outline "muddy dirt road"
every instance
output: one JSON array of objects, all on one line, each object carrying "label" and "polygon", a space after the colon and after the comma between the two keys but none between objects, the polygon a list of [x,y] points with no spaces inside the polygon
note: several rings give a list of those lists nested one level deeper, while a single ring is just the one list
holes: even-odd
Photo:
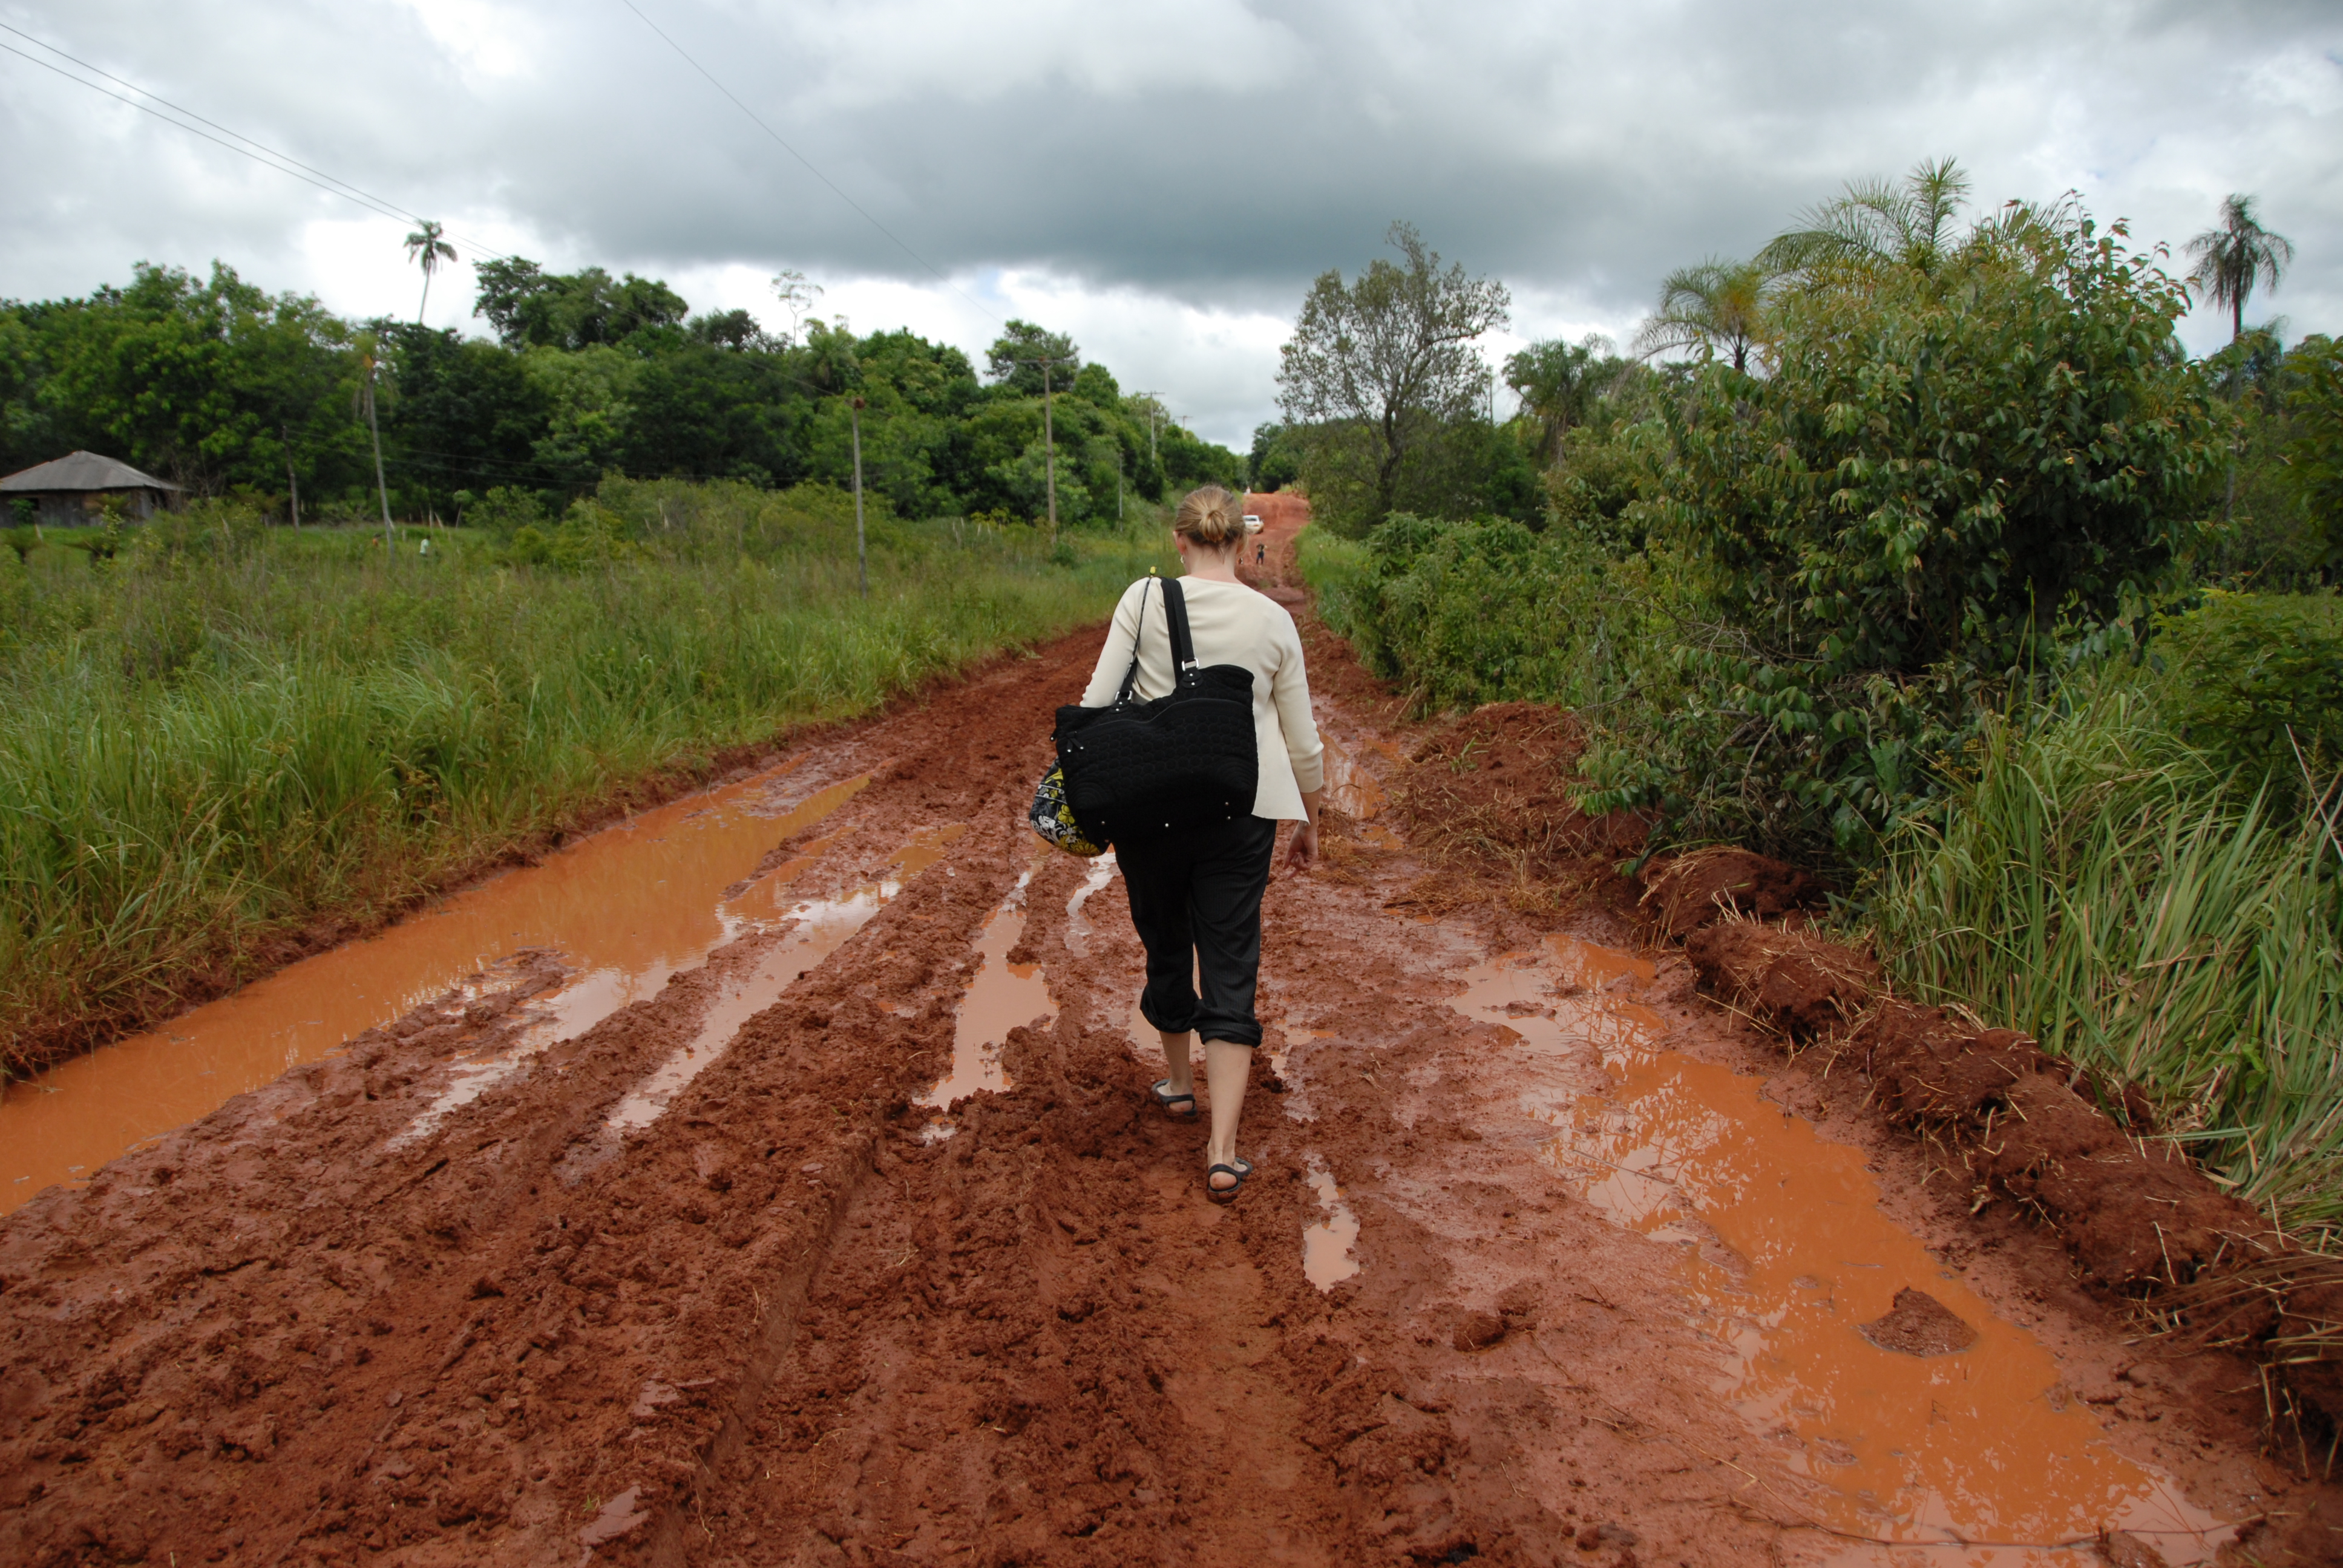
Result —
[{"label": "muddy dirt road", "polygon": [[[1417,738],[1313,628],[1313,677],[1337,769],[1327,861],[1270,892],[1259,1060],[1243,1144],[1260,1172],[1231,1208],[1202,1198],[1202,1131],[1145,1106],[1161,1056],[1133,1013],[1141,959],[1113,869],[1043,851],[1021,822],[1055,705],[1080,689],[1097,635],[1076,636],[850,729],[804,738],[755,773],[584,841],[354,949],[313,960],[56,1084],[55,1106],[0,1108],[28,1186],[87,1168],[0,1220],[0,1563],[934,1563],[1492,1562],[1685,1564],[2320,1561],[2305,1529],[2333,1499],[2261,1455],[2254,1374],[2217,1356],[2167,1364],[2078,1288],[2055,1243],[1988,1214],[1865,1115],[1861,1082],[1784,1061],[1609,917],[1421,898],[1424,871],[1382,802]],[[186,1126],[161,1131],[204,1070],[261,1083]],[[1299,607],[1280,576],[1297,518],[1271,506],[1269,588]],[[321,1042],[341,1018],[372,1021],[338,1050]]]}]

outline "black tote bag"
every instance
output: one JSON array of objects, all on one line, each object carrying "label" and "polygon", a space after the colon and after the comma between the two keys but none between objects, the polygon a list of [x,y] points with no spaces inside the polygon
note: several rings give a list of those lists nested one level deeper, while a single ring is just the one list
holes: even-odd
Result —
[{"label": "black tote bag", "polygon": [[[1182,588],[1176,579],[1160,579],[1176,678],[1172,693],[1149,701],[1133,700],[1140,640],[1113,706],[1099,709],[1069,706],[1058,709],[1055,738],[1067,804],[1084,835],[1095,844],[1138,843],[1249,815],[1257,791],[1259,761],[1252,710],[1252,671],[1235,664],[1197,668]],[[1146,598],[1142,593],[1139,633],[1144,635]]]}]

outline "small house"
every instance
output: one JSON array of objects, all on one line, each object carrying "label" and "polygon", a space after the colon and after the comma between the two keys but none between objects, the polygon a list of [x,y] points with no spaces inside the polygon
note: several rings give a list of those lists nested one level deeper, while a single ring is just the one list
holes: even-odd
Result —
[{"label": "small house", "polygon": [[143,520],[171,502],[183,487],[108,457],[79,450],[64,457],[0,478],[0,523],[13,522],[16,500],[31,499],[39,523],[53,526],[90,526],[101,520],[109,498],[116,502],[124,520]]}]

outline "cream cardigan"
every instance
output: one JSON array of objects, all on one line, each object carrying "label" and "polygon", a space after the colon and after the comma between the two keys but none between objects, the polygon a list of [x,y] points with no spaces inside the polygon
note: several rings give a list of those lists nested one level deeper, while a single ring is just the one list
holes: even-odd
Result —
[{"label": "cream cardigan", "polygon": [[[1253,672],[1252,699],[1259,759],[1259,778],[1252,816],[1273,819],[1303,819],[1302,792],[1322,789],[1322,746],[1315,728],[1299,636],[1286,608],[1242,584],[1183,577],[1181,581],[1198,665],[1237,664]],[[1159,584],[1151,577],[1133,583],[1121,598],[1081,706],[1098,708],[1111,705],[1130,663],[1142,597],[1146,607],[1135,695],[1145,699],[1169,695],[1174,684],[1169,628]]]}]

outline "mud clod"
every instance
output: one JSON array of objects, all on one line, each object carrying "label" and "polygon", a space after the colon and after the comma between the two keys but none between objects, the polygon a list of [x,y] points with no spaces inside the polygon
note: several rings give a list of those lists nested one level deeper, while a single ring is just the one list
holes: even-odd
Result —
[{"label": "mud clod", "polygon": [[2121,1531],[2108,1531],[2102,1533],[2097,1544],[2099,1557],[2112,1568],[2167,1568],[2167,1560],[2160,1552],[2130,1533]]},{"label": "mud clod", "polygon": [[1681,940],[1695,930],[1730,920],[1775,920],[1823,907],[1827,898],[1826,887],[1810,874],[1745,849],[1717,847],[1657,859],[1644,870],[1641,906],[1667,939]]},{"label": "mud clod", "polygon": [[1452,1342],[1458,1352],[1468,1352],[1485,1349],[1502,1341],[1509,1331],[1505,1319],[1485,1312],[1468,1313],[1458,1322],[1453,1332]]},{"label": "mud clod", "polygon": [[1896,1292],[1890,1313],[1858,1327],[1865,1339],[1882,1349],[1916,1357],[1929,1357],[1956,1352],[1971,1347],[1977,1340],[1976,1330],[1929,1294],[1908,1286]]},{"label": "mud clod", "polygon": [[1796,1040],[1811,1040],[1845,1028],[1862,1014],[1878,984],[1878,966],[1865,955],[1825,941],[1807,931],[1738,920],[1694,930],[1684,949],[1705,990]]}]

